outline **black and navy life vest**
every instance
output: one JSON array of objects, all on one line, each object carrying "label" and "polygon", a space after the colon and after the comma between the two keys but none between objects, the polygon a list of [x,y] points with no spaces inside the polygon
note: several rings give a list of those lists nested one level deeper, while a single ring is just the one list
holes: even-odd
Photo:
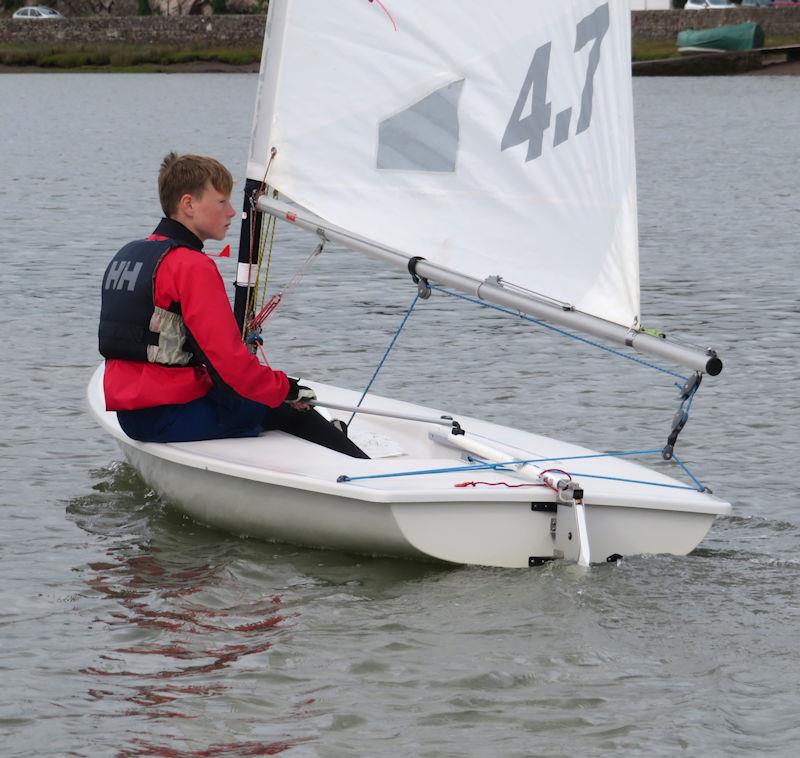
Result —
[{"label": "black and navy life vest", "polygon": [[179,303],[173,303],[168,310],[156,307],[154,301],[154,279],[158,266],[163,258],[171,249],[184,245],[174,240],[138,240],[125,245],[111,260],[103,276],[99,337],[99,352],[106,358],[151,362],[171,366],[185,366],[197,363],[190,349],[192,341],[183,321]]}]

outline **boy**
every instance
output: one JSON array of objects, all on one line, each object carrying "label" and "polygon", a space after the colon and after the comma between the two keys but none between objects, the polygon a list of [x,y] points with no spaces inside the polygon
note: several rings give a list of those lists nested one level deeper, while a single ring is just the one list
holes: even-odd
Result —
[{"label": "boy", "polygon": [[367,457],[358,447],[306,403],[315,399],[313,391],[260,362],[244,346],[216,265],[201,252],[206,239],[223,240],[236,213],[230,202],[233,181],[230,172],[214,158],[171,153],[164,158],[158,175],[159,196],[165,216],[148,238],[127,244],[115,255],[104,274],[99,335],[100,352],[106,359],[104,386],[107,410],[116,411],[123,431],[137,441],[176,442],[218,438],[255,436],[263,431],[279,429],[354,457]]}]

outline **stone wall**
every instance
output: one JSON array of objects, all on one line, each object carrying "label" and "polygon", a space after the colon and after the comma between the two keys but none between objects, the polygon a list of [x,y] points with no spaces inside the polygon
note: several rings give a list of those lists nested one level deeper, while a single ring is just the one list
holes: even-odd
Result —
[{"label": "stone wall", "polygon": [[262,47],[265,17],[258,15],[221,15],[212,17],[194,16],[166,17],[162,16],[94,17],[65,18],[56,20],[36,21],[0,19],[0,43],[87,43],[106,44],[115,42],[139,45],[150,44],[173,47]]},{"label": "stone wall", "polygon": [[[215,6],[222,5],[228,14],[242,14],[265,13],[269,0],[147,0],[151,15],[177,16],[186,15],[213,15]],[[144,0],[46,0],[46,4],[68,17],[89,16],[140,16]],[[0,18],[10,16],[14,10],[25,5],[33,5],[42,4],[42,0],[0,0]]]},{"label": "stone wall", "polygon": [[[0,43],[18,42],[64,43],[102,43],[117,42],[185,47],[201,45],[208,47],[260,47],[263,39],[264,15],[221,15],[217,16],[84,17],[35,22],[0,18]],[[674,39],[679,31],[689,28],[707,28],[722,24],[755,21],[762,26],[767,36],[800,36],[800,8],[750,9],[737,8],[728,10],[700,11],[671,10],[667,11],[637,11],[633,13],[633,36],[639,40]]]}]

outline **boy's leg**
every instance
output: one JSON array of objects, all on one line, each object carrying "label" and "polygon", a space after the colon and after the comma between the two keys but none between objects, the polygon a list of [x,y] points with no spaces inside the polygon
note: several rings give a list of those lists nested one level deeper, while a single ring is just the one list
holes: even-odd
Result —
[{"label": "boy's leg", "polygon": [[206,396],[185,404],[166,405],[132,411],[117,412],[118,420],[124,432],[133,439],[150,442],[184,442],[213,439],[257,436],[262,431],[260,419],[266,409],[263,405],[212,389]]},{"label": "boy's leg", "polygon": [[268,408],[263,418],[262,423],[264,430],[280,430],[352,457],[366,459],[370,457],[365,453],[344,434],[314,409],[304,411],[296,410],[287,405],[283,405],[276,409]]},{"label": "boy's leg", "polygon": [[130,438],[150,442],[182,442],[226,438],[254,437],[263,431],[280,430],[355,458],[369,458],[363,451],[315,410],[297,411],[286,404],[274,409],[215,388],[205,396],[186,404],[168,405],[139,410],[118,412],[117,416],[123,430]]}]

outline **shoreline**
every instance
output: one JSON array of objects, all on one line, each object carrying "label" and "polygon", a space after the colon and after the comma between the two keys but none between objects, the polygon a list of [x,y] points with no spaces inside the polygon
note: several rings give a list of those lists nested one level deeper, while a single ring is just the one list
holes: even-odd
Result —
[{"label": "shoreline", "polygon": [[138,74],[161,73],[195,73],[199,74],[228,73],[257,74],[260,69],[260,63],[232,64],[221,62],[197,61],[171,64],[145,64],[133,66],[89,66],[68,68],[64,67],[18,66],[0,64],[0,75],[5,74],[82,74],[89,73],[116,74],[125,73]]},{"label": "shoreline", "polygon": [[743,75],[754,76],[796,76],[800,75],[800,61],[794,61],[792,62],[778,63],[758,69],[747,72]]},{"label": "shoreline", "polygon": [[[0,73],[250,73],[259,71],[263,44],[263,16],[219,16],[141,17],[74,17],[48,23],[21,23],[0,19]],[[719,16],[728,12],[683,15],[683,11],[634,11],[632,27],[631,65],[634,76],[799,75],[795,61],[800,58],[800,13],[782,14],[782,9],[769,9],[760,19],[767,35],[760,49],[685,55],[679,54],[673,29],[690,25],[703,27],[726,20]]]},{"label": "shoreline", "polygon": [[[130,66],[95,66],[69,67],[17,66],[0,64],[0,74],[83,74],[92,73],[115,74],[126,73],[135,74],[166,73],[184,74],[188,73],[203,74],[251,74],[259,72],[260,66],[258,62],[243,64],[236,64],[208,61],[191,61],[182,63],[166,64],[145,64]],[[800,76],[800,61],[773,64],[756,69],[716,74],[694,73],[657,74],[687,78],[707,75],[724,76]],[[637,73],[634,66],[634,75],[638,77],[654,76],[647,73]]]}]

